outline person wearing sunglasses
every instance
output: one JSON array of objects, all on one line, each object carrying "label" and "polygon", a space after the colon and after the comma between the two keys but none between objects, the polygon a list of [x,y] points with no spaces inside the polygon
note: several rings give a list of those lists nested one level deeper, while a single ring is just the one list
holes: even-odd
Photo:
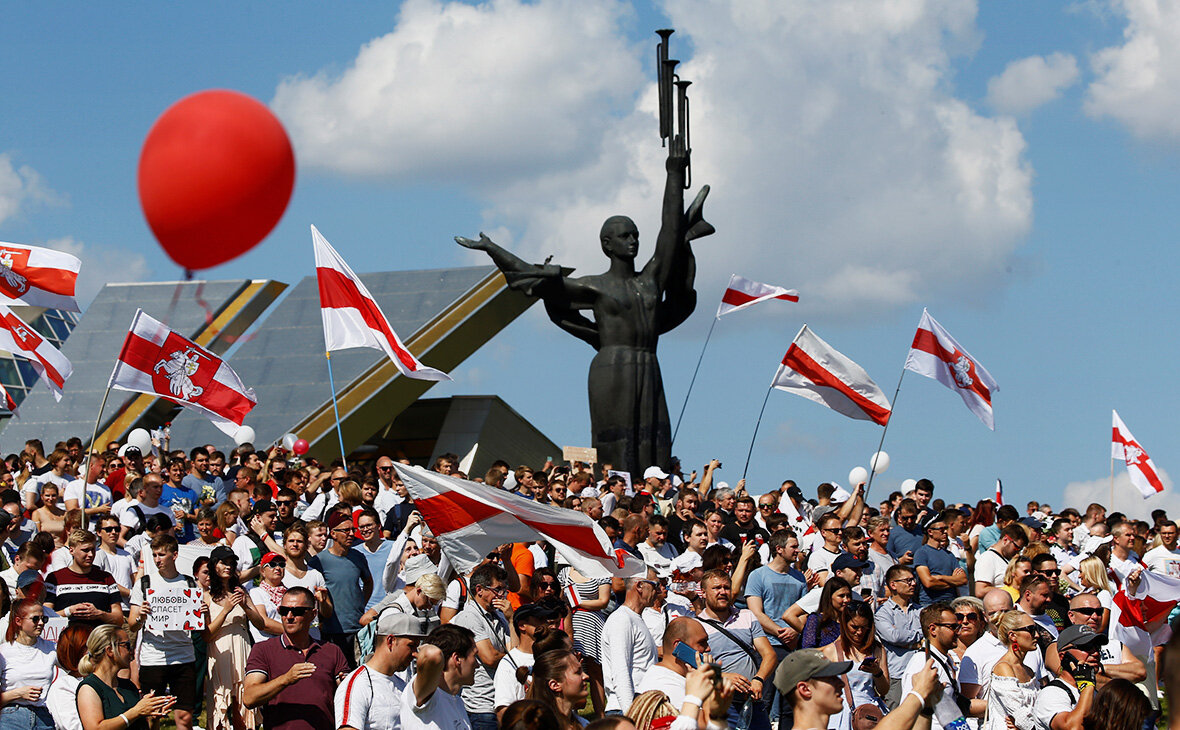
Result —
[{"label": "person wearing sunglasses", "polygon": [[45,705],[45,696],[56,670],[57,659],[55,643],[42,638],[47,619],[44,608],[36,599],[28,598],[18,603],[13,609],[4,642],[0,646],[0,659],[4,666],[0,698],[4,705],[0,712],[0,726],[29,728],[33,730],[52,730],[56,726]]},{"label": "person wearing sunglasses", "polygon": [[1007,650],[993,667],[987,695],[987,706],[982,730],[1007,730],[1010,722],[1018,728],[1035,728],[1034,708],[1039,692],[1039,680],[1025,664],[1025,657],[1030,653],[1040,652],[1037,640],[1039,629],[1030,616],[1019,609],[1002,612],[996,621],[998,637]]},{"label": "person wearing sunglasses", "polygon": [[468,581],[469,588],[468,599],[461,610],[451,619],[450,624],[468,629],[474,633],[477,657],[473,684],[462,691],[463,701],[473,730],[497,730],[494,702],[494,670],[507,653],[510,642],[510,631],[505,613],[511,611],[508,595],[508,572],[497,563],[485,562],[473,571]]},{"label": "person wearing sunglasses", "polygon": [[808,557],[807,568],[815,576],[819,586],[823,585],[831,573],[830,568],[835,559],[841,555],[842,519],[834,513],[829,513],[820,518],[818,525],[823,544],[812,552]]},{"label": "person wearing sunglasses", "polygon": [[355,637],[360,628],[359,620],[374,589],[374,580],[365,557],[352,547],[354,539],[354,525],[352,517],[344,511],[333,511],[327,520],[331,541],[327,549],[308,559],[308,565],[317,570],[324,576],[328,591],[333,599],[333,613],[323,623],[321,627],[324,638],[340,647],[349,662],[350,669],[354,667],[352,663]]},{"label": "person wearing sunglasses", "polygon": [[953,650],[960,662],[965,653],[987,630],[987,624],[983,602],[979,599],[972,596],[961,596],[950,603],[959,623],[956,639],[956,645]]},{"label": "person wearing sunglasses", "polygon": [[[1002,614],[1013,609],[1014,605],[1010,594],[1002,588],[992,588],[983,599],[983,618],[986,631],[963,653],[958,670],[958,678],[962,695],[973,701],[975,708],[986,709],[987,690],[991,680],[993,667],[1007,651],[999,636],[996,622]],[[1031,673],[1038,678],[1045,676],[1044,662],[1040,650],[1026,653],[1024,661]],[[960,615],[970,613],[972,609],[959,608],[955,610],[957,620],[964,621]]]},{"label": "person wearing sunglasses", "polygon": [[334,722],[334,696],[339,682],[350,670],[344,654],[335,643],[314,640],[309,632],[316,615],[316,600],[311,591],[301,587],[287,589],[281,600],[278,610],[283,634],[253,645],[247,661],[243,700],[248,708],[261,708],[263,726],[269,730],[287,730],[338,727]]},{"label": "person wearing sunglasses", "polygon": [[1049,581],[1050,595],[1043,609],[1046,615],[1059,631],[1069,625],[1068,615],[1069,601],[1060,594],[1062,572],[1055,557],[1049,553],[1041,553],[1032,557],[1031,564],[1033,573],[1044,577]]},{"label": "person wearing sunglasses", "polygon": [[[901,702],[914,689],[917,677],[927,666],[928,660],[933,660],[938,679],[944,687],[944,692],[951,694],[966,717],[981,717],[987,704],[980,700],[972,702],[961,696],[956,663],[952,659],[952,651],[955,644],[958,623],[950,603],[939,601],[922,608],[919,616],[925,642],[925,652],[919,651],[914,653],[904,671],[901,684]],[[935,721],[931,726],[940,730],[941,726]]]},{"label": "person wearing sunglasses", "polygon": [[1034,713],[1041,726],[1053,730],[1066,730],[1082,727],[1082,721],[1090,712],[1096,692],[1098,674],[1103,668],[1100,662],[1100,654],[1107,637],[1084,624],[1072,626],[1063,631],[1053,648],[1055,656],[1060,656],[1063,664],[1056,677],[1040,692]]},{"label": "person wearing sunglasses", "polygon": [[[1114,678],[1126,679],[1133,682],[1142,683],[1149,675],[1146,664],[1115,636],[1109,636],[1099,650],[1098,659],[1102,662],[1097,681],[1101,685]],[[1094,633],[1101,634],[1099,628],[1103,610],[1098,598],[1093,594],[1076,595],[1070,600],[1068,616],[1072,626],[1086,626]],[[1045,662],[1051,672],[1059,673],[1064,661],[1058,645],[1050,646],[1046,653]]]},{"label": "person wearing sunglasses", "polygon": [[958,596],[958,589],[967,584],[968,574],[960,565],[959,560],[947,549],[950,520],[955,516],[949,510],[933,518],[925,528],[926,536],[925,543],[915,551],[913,564],[920,588],[919,601],[920,605],[926,606],[939,601],[950,601]]},{"label": "person wearing sunglasses", "polygon": [[165,696],[157,696],[150,692],[142,697],[133,683],[117,675],[129,668],[133,657],[132,645],[125,630],[111,625],[104,625],[91,632],[86,643],[86,652],[78,662],[78,672],[83,677],[77,688],[76,705],[82,730],[96,730],[101,726],[112,727],[110,720],[116,720],[114,726],[134,730],[149,730],[149,723],[166,716],[171,710],[176,698]]}]

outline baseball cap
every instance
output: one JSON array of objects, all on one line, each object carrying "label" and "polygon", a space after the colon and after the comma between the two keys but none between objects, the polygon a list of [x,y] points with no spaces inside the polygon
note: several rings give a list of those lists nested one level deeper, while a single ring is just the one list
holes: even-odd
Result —
[{"label": "baseball cap", "polygon": [[238,558],[231,548],[224,546],[218,546],[212,550],[209,556],[210,563],[220,561],[238,563]]},{"label": "baseball cap", "polygon": [[1032,529],[1043,530],[1044,526],[1042,522],[1030,516],[1019,519],[1019,523]]},{"label": "baseball cap", "polygon": [[775,672],[774,681],[775,687],[784,694],[794,691],[799,682],[819,677],[835,677],[849,672],[852,667],[852,661],[830,662],[819,649],[801,649],[793,652],[784,659]]},{"label": "baseball cap", "polygon": [[804,500],[804,495],[801,489],[797,486],[792,486],[787,489],[787,494],[793,499],[798,502],[802,503]]},{"label": "baseball cap", "polygon": [[42,580],[38,571],[31,569],[26,569],[19,574],[17,578],[16,584],[18,588],[23,589]]},{"label": "baseball cap", "polygon": [[352,524],[352,516],[338,511],[331,514],[328,520],[328,527],[333,530],[342,524],[347,523]]},{"label": "baseball cap", "polygon": [[649,478],[666,479],[669,475],[657,466],[649,466],[644,472],[643,477],[645,480]]},{"label": "baseball cap", "polygon": [[830,498],[832,504],[841,504],[848,501],[852,496],[849,492],[842,487],[838,486],[837,485]]},{"label": "baseball cap", "polygon": [[1071,625],[1060,632],[1057,642],[1058,651],[1062,651],[1068,648],[1075,647],[1100,646],[1106,644],[1108,640],[1105,635],[1094,631],[1089,625]]},{"label": "baseball cap", "polygon": [[850,568],[858,572],[862,572],[869,566],[869,562],[856,559],[851,553],[842,553],[835,558],[831,566],[833,571],[836,571]]},{"label": "baseball cap", "polygon": [[4,510],[0,510],[0,530],[5,529],[12,523],[13,519],[10,513]]},{"label": "baseball cap", "polygon": [[545,622],[554,620],[558,617],[557,613],[551,608],[534,603],[523,605],[514,612],[512,619],[513,625],[517,627],[527,620],[536,620]]},{"label": "baseball cap", "polygon": [[377,621],[376,636],[393,636],[415,638],[424,638],[428,635],[424,629],[422,620],[414,616],[395,610],[388,610],[382,612]]},{"label": "baseball cap", "polygon": [[672,562],[672,566],[673,570],[686,574],[694,569],[703,567],[703,562],[701,557],[698,553],[691,551],[686,551],[675,558]]},{"label": "baseball cap", "polygon": [[419,554],[407,559],[402,575],[404,582],[408,585],[416,583],[418,579],[425,575],[437,572],[437,567],[431,560],[429,556],[423,553]]},{"label": "baseball cap", "polygon": [[262,499],[253,504],[250,514],[252,516],[256,516],[264,514],[268,512],[276,511],[276,508],[271,500],[266,499]]},{"label": "baseball cap", "polygon": [[125,444],[119,448],[117,452],[118,456],[123,457],[141,457],[142,453],[139,447],[129,444]]},{"label": "baseball cap", "polygon": [[268,565],[273,562],[283,562],[285,566],[285,558],[282,556],[274,552],[268,552],[261,558],[260,563],[262,565]]}]

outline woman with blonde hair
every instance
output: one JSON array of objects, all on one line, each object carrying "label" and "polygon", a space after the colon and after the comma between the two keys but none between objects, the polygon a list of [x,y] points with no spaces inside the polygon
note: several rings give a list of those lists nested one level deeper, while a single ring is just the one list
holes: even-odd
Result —
[{"label": "woman with blonde hair", "polygon": [[233,542],[237,536],[237,525],[240,515],[237,506],[227,500],[217,507],[215,514],[215,522],[218,529],[224,538],[226,545],[232,546]]},{"label": "woman with blonde hair", "polygon": [[1030,615],[1019,609],[1004,611],[996,620],[998,638],[1007,651],[994,665],[987,693],[987,708],[981,730],[1008,730],[1010,724],[1019,730],[1033,730],[1037,725],[1033,712],[1038,692],[1038,684],[1030,669],[1023,663],[1027,654],[1038,650],[1037,640],[1038,628]]},{"label": "woman with blonde hair", "polygon": [[733,680],[726,680],[723,685],[717,665],[705,663],[698,667],[690,669],[685,679],[685,699],[678,713],[665,693],[658,690],[648,691],[636,696],[626,714],[637,730],[652,730],[653,726],[670,730],[698,730],[708,723],[724,726],[734,692]]},{"label": "woman with blonde hair", "polygon": [[667,695],[663,692],[658,690],[650,690],[635,697],[626,715],[635,725],[636,730],[651,730],[653,722],[658,719],[668,717],[675,717],[677,713],[676,709],[672,706]]},{"label": "woman with blonde hair", "polygon": [[87,641],[87,653],[79,660],[78,671],[82,678],[77,689],[77,707],[83,730],[148,730],[150,721],[163,717],[171,712],[175,697],[157,696],[150,692],[142,698],[131,680],[119,678],[118,674],[130,666],[133,654],[128,634],[121,628],[105,623],[92,631]]},{"label": "woman with blonde hair", "polygon": [[1020,592],[1019,587],[1024,578],[1031,573],[1031,557],[1019,554],[1011,559],[1005,572],[1003,589],[1011,595],[1014,603],[1018,602],[1020,598]]},{"label": "woman with blonde hair", "polygon": [[1108,629],[1113,601],[1113,595],[1107,571],[1107,566],[1099,557],[1089,556],[1079,562],[1079,580],[1084,592],[1096,595],[1102,608],[1102,613],[1099,631],[1105,633]]}]

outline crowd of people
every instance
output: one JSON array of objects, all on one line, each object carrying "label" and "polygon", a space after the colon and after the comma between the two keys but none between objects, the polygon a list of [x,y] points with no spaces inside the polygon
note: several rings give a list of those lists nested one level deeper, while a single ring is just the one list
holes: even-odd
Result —
[{"label": "crowd of people", "polygon": [[898,730],[912,727],[955,730],[1143,730],[1160,718],[1160,681],[1172,698],[1180,696],[1180,637],[1171,641],[1167,611],[1147,617],[1128,604],[1148,575],[1180,577],[1177,525],[1159,510],[1148,524],[1091,504],[1083,512],[1030,501],[1023,514],[1012,505],[945,503],[928,479],[873,504],[863,489],[820,484],[811,499],[792,481],[758,491],[717,481],[718,460],[690,473],[652,465],[640,478],[578,464],[515,467],[500,460],[481,475],[462,474],[453,454],[438,458],[430,468],[586,516],[642,568],[626,578],[582,574],[544,539],[504,544],[468,571],[457,571],[407,492],[389,455],[346,467],[244,444],[227,455],[209,444],[186,451],[115,444],[89,454],[75,438],[48,453],[35,439],[0,464],[0,729],[116,730],[157,727],[167,718],[178,728],[297,730],[721,730]]}]

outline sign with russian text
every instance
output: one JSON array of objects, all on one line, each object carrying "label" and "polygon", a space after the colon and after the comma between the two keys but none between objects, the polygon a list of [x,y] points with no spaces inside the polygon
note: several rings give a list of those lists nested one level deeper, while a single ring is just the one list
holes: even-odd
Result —
[{"label": "sign with russian text", "polygon": [[198,587],[191,587],[185,582],[166,583],[158,579],[154,585],[149,584],[146,597],[150,607],[150,613],[147,620],[147,629],[153,633],[159,633],[165,631],[186,631],[203,630],[205,626],[203,591]]}]

